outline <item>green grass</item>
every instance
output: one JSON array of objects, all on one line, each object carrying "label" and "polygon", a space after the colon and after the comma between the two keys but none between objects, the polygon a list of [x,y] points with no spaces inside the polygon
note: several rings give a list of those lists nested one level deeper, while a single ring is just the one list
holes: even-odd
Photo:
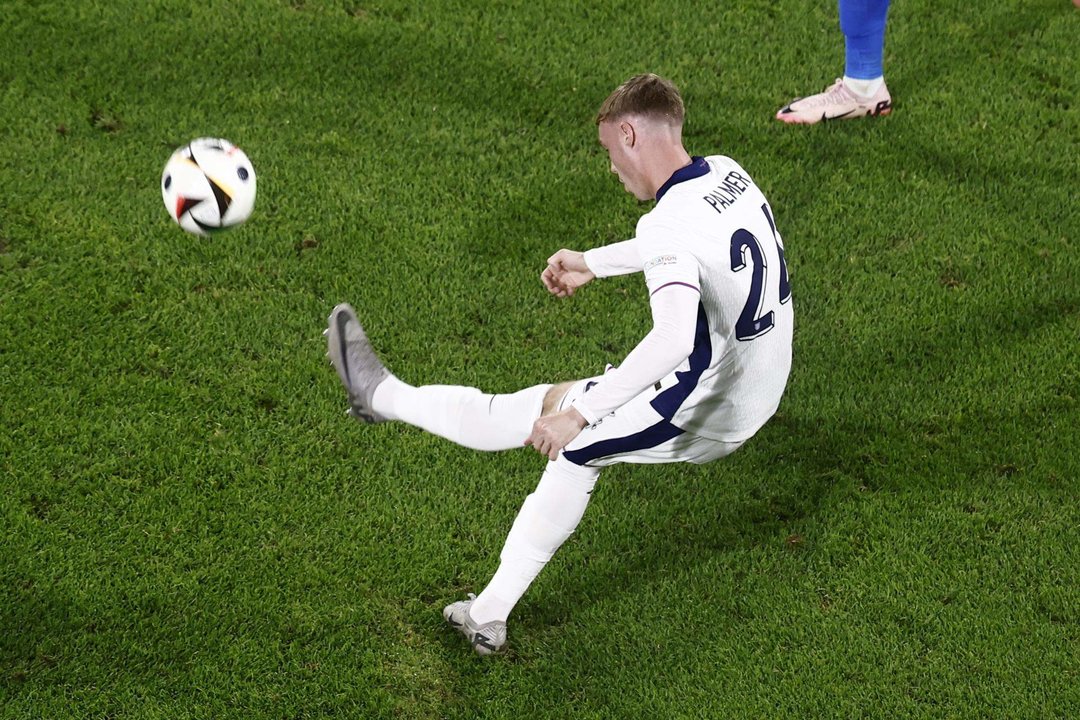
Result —
[{"label": "green grass", "polygon": [[[1080,12],[1064,0],[894,3],[885,64],[897,111],[885,120],[788,129],[771,118],[783,101],[826,85],[843,67],[835,5],[802,1],[723,3],[430,2],[4,2],[0,20],[0,704],[2,718],[679,718],[958,717],[1069,718],[1080,716],[1080,261],[1078,247]],[[779,415],[736,455],[708,466],[615,467],[604,473],[583,523],[514,612],[508,656],[479,660],[441,622],[440,607],[488,581],[510,522],[544,465],[535,453],[476,454],[406,427],[350,423],[319,332],[334,303],[352,301],[393,370],[408,382],[464,383],[495,391],[590,374],[622,357],[645,332],[649,315],[639,277],[608,280],[562,303],[546,296],[537,278],[546,256],[563,245],[580,249],[628,237],[642,210],[607,172],[591,116],[616,83],[647,69],[675,79],[688,101],[687,148],[735,156],[767,192],[786,244],[797,314],[794,370]],[[206,240],[184,235],[166,217],[157,184],[171,148],[199,135],[225,136],[248,151],[260,176],[256,214],[244,228]]]}]

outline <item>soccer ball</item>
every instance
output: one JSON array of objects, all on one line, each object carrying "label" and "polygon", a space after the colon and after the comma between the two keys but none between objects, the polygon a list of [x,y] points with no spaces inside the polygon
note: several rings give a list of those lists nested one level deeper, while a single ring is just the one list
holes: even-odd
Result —
[{"label": "soccer ball", "polygon": [[256,177],[254,169],[246,154],[227,140],[211,138],[198,138],[177,149],[165,164],[161,184],[163,201],[171,216],[185,230],[196,235],[207,235],[214,231],[235,227],[248,219],[252,212],[256,194]]}]

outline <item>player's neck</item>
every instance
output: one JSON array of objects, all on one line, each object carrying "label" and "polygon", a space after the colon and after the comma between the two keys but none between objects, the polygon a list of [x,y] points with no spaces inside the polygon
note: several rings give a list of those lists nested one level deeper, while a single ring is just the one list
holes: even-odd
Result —
[{"label": "player's neck", "polygon": [[681,144],[676,144],[657,149],[657,155],[650,164],[653,169],[649,176],[650,185],[653,197],[666,182],[680,169],[689,165],[693,160]]}]

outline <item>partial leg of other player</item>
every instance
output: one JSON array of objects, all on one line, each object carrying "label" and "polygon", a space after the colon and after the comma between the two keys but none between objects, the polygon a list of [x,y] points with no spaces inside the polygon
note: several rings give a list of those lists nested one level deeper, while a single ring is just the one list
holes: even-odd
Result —
[{"label": "partial leg of other player", "polygon": [[817,94],[793,100],[777,112],[776,118],[788,124],[813,124],[824,121],[888,115],[892,110],[892,100],[883,76],[884,40],[889,0],[839,0],[840,26],[845,38],[845,72],[843,78],[838,78],[832,86]]}]

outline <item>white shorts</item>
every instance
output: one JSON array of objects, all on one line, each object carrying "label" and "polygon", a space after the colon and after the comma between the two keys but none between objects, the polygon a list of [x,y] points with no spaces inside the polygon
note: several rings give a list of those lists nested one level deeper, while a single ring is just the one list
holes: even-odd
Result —
[{"label": "white shorts", "polygon": [[[674,426],[657,412],[650,403],[660,391],[650,387],[596,424],[585,428],[562,452],[567,459],[576,464],[592,467],[603,467],[618,463],[648,464],[686,462],[701,464],[729,455],[741,446],[744,442],[725,442],[694,435]],[[557,409],[562,410],[584,394],[599,378],[588,378],[577,382],[569,389],[560,402]]]}]

